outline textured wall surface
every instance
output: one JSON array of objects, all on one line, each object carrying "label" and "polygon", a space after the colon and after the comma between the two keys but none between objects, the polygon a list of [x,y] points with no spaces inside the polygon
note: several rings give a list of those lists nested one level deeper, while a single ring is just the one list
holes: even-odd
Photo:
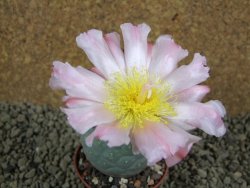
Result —
[{"label": "textured wall surface", "polygon": [[150,40],[154,41],[159,34],[171,34],[177,43],[189,50],[191,56],[183,62],[190,62],[193,52],[202,52],[208,58],[208,64],[211,68],[211,78],[206,82],[212,90],[207,99],[214,98],[222,100],[230,114],[235,115],[241,112],[250,112],[250,69],[249,14],[249,0],[189,0],[185,1],[177,0],[148,0],[144,1],[136,0],[70,0],[66,1],[54,0],[0,0],[0,101],[28,101],[39,104],[46,103],[58,106],[61,104],[60,97],[63,92],[53,92],[48,86],[48,82],[51,72],[51,62],[56,59],[69,62],[74,65],[91,66],[86,56],[81,50],[76,47],[75,38],[78,34],[92,28],[100,29],[105,32],[120,31],[119,25],[125,22],[131,22],[135,24],[145,22],[151,26]]}]

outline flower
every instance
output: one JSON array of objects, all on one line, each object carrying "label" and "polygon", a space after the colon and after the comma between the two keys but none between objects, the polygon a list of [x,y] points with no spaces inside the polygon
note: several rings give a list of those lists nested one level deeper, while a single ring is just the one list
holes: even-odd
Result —
[{"label": "flower", "polygon": [[135,154],[140,153],[146,157],[149,166],[164,158],[167,162],[168,166],[172,166],[182,160],[188,153],[194,143],[198,142],[201,138],[188,133],[193,129],[198,128],[211,135],[221,137],[226,131],[222,118],[225,114],[225,109],[219,100],[212,100],[205,103],[201,103],[202,98],[209,92],[209,87],[202,85],[198,85],[209,77],[209,69],[206,64],[206,58],[198,53],[194,53],[194,58],[190,64],[177,67],[177,63],[188,55],[188,51],[183,49],[168,35],[160,36],[153,45],[146,40],[151,28],[147,24],[141,24],[136,26],[126,22],[121,27],[124,43],[124,52],[120,46],[120,36],[115,32],[103,35],[101,31],[93,29],[79,35],[76,39],[77,45],[83,49],[94,66],[91,71],[79,66],[75,68],[69,64],[57,61],[53,62],[53,71],[49,86],[55,89],[65,89],[67,96],[63,97],[67,108],[61,110],[66,113],[70,125],[82,135],[95,126],[94,131],[85,139],[89,147],[95,138],[106,141],[109,147],[113,147],[131,143]]}]

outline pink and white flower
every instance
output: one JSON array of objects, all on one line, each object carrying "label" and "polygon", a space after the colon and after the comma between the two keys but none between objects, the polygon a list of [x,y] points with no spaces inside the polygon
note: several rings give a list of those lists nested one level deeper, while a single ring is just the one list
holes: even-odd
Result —
[{"label": "pink and white flower", "polygon": [[94,67],[91,71],[81,67],[73,67],[69,64],[57,61],[53,62],[53,71],[49,86],[55,89],[64,89],[67,95],[64,99],[67,108],[62,109],[67,115],[70,125],[82,135],[95,126],[94,132],[87,138],[86,143],[90,146],[95,138],[106,141],[109,147],[113,147],[131,143],[133,147],[134,153],[140,153],[146,157],[149,165],[153,164],[164,158],[167,162],[168,166],[172,166],[182,160],[189,152],[193,144],[199,141],[199,137],[192,135],[187,131],[198,128],[211,135],[221,137],[226,131],[222,118],[225,114],[225,110],[220,101],[214,100],[205,103],[201,103],[202,98],[209,92],[209,87],[202,85],[198,85],[209,77],[209,69],[206,64],[206,58],[198,53],[194,54],[194,58],[190,64],[177,67],[178,62],[188,55],[188,51],[183,49],[168,35],[160,36],[154,44],[149,44],[147,38],[151,28],[147,24],[141,24],[136,26],[125,22],[121,27],[124,43],[124,51],[120,46],[120,37],[118,33],[111,33],[103,35],[101,31],[93,29],[79,35],[76,39],[77,45],[84,50]]}]

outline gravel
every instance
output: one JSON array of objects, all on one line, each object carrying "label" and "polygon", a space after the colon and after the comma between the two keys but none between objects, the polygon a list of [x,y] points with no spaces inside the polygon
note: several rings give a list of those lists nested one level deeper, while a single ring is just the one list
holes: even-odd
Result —
[{"label": "gravel", "polygon": [[[72,164],[72,157],[75,149],[80,142],[79,137],[66,122],[65,115],[60,110],[45,105],[41,106],[35,105],[28,103],[12,104],[0,102],[0,157],[0,188],[21,188],[25,187],[44,188],[54,187],[73,188],[83,187],[75,174]],[[220,138],[209,136],[199,131],[195,131],[195,134],[203,136],[203,140],[193,147],[188,157],[181,163],[170,169],[170,174],[168,180],[162,187],[167,188],[180,188],[184,187],[201,188],[225,188],[250,188],[250,113],[248,114],[242,114],[232,118],[228,116],[225,120],[228,131],[224,137]],[[121,188],[119,184],[113,187]],[[140,180],[135,184],[140,185]],[[123,179],[122,185],[126,185]],[[95,181],[99,181],[96,176]]]}]

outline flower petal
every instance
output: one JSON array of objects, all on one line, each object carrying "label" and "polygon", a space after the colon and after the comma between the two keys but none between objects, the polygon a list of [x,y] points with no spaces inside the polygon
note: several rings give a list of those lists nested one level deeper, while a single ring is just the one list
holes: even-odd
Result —
[{"label": "flower petal", "polygon": [[169,118],[182,123],[180,122],[186,123],[194,127],[199,128],[208,134],[213,135],[219,137],[224,135],[226,131],[226,129],[222,120],[222,118],[225,114],[225,110],[222,104],[218,101],[210,101],[206,103],[191,102],[183,103],[179,103],[175,105],[175,109],[177,113],[177,116]]},{"label": "flower petal", "polygon": [[223,105],[220,101],[216,100],[211,100],[207,102],[206,105],[210,106],[212,108],[222,117],[224,117],[226,115],[226,111]]},{"label": "flower petal", "polygon": [[153,48],[155,46],[153,44],[148,42],[147,51],[147,64],[146,62],[147,70],[149,66],[151,61]]},{"label": "flower petal", "polygon": [[105,80],[102,75],[100,75],[97,73],[91,70],[91,71],[88,70],[80,66],[77,66],[76,69],[84,78],[87,77],[91,77],[93,82],[98,85],[104,85]]},{"label": "flower petal", "polygon": [[155,45],[154,45],[151,63],[150,62],[149,70],[150,74],[160,76],[158,77],[163,78],[165,77],[170,73],[177,67],[177,63],[187,56],[188,56],[188,51],[183,49],[178,45],[177,45],[171,37],[172,36],[167,35],[163,35],[158,38]]},{"label": "flower petal", "polygon": [[151,123],[153,124],[148,124],[142,129],[137,130],[132,134],[133,138],[132,140],[139,152],[147,158],[149,166],[154,164],[163,158],[166,159],[172,156],[182,148],[185,148],[190,142],[190,140],[192,140],[194,136],[191,135],[186,132],[176,131],[177,130],[172,130],[169,125],[167,126],[163,124],[159,123],[154,123],[156,124]]},{"label": "flower petal", "polygon": [[173,155],[172,155],[166,159],[167,165],[169,167],[173,166],[183,160],[187,155],[191,149],[193,144],[196,143],[201,140],[201,138],[197,136],[192,135],[175,125],[171,125],[171,123],[169,126],[173,131],[178,132],[183,135],[185,135],[188,139],[188,141],[184,147],[180,147],[178,151]]},{"label": "flower petal", "polygon": [[53,61],[53,66],[54,64],[52,76],[49,85],[54,89],[65,89],[67,94],[72,97],[73,97],[92,100],[100,102],[104,101],[105,97],[104,79],[99,76],[96,74],[81,67],[73,68],[70,64],[57,61]]},{"label": "flower petal", "polygon": [[137,26],[135,26],[129,23],[125,23],[120,26],[122,31],[124,42],[125,59],[127,68],[132,68],[134,67],[140,70],[145,68],[147,63],[147,37],[150,31],[150,27],[149,26],[145,24],[141,24]]},{"label": "flower petal", "polygon": [[91,128],[97,125],[111,122],[115,120],[115,117],[108,111],[104,108],[103,104],[92,104],[94,105],[84,107],[82,108],[62,108],[62,110],[67,116],[68,121],[71,126],[78,132],[81,134],[83,134],[89,130]]},{"label": "flower petal", "polygon": [[65,104],[68,108],[76,108],[89,106],[97,104],[97,102],[95,101],[86,100],[81,98],[72,97],[68,96],[64,96],[63,99],[63,100]]},{"label": "flower petal", "polygon": [[175,119],[170,119],[172,120],[168,119],[170,122],[172,124],[186,131],[188,131],[196,129],[197,128],[185,122]]},{"label": "flower petal", "polygon": [[177,94],[177,100],[180,102],[200,102],[207,93],[209,93],[210,90],[208,86],[200,85],[196,85],[192,87],[184,90],[181,92]]},{"label": "flower petal", "polygon": [[105,40],[108,45],[111,52],[116,62],[122,71],[125,73],[125,63],[123,51],[121,50],[120,43],[120,37],[118,33],[114,32],[113,33],[109,33],[104,36]]},{"label": "flower petal", "polygon": [[77,45],[84,50],[90,60],[101,72],[107,79],[112,73],[120,71],[119,67],[116,62],[105,40],[104,40],[102,32],[98,30],[93,29],[81,34],[76,38]]},{"label": "flower petal", "polygon": [[105,78],[105,77],[96,67],[92,67],[91,70],[91,71],[95,73],[103,78]]},{"label": "flower petal", "polygon": [[192,147],[193,143],[190,143],[187,147],[183,148],[180,148],[174,155],[167,158],[166,161],[168,167],[171,167],[183,160],[187,155]]},{"label": "flower petal", "polygon": [[125,129],[119,126],[120,125],[116,122],[111,122],[113,123],[104,124],[97,126],[93,132],[88,136],[86,140],[86,144],[89,146],[93,146],[92,145],[94,138],[97,138],[104,141],[107,141],[107,145],[110,147],[114,147],[123,145],[124,144],[128,145],[130,142],[129,134],[130,130],[131,129]]},{"label": "flower petal", "polygon": [[179,92],[183,90],[187,89],[204,81],[209,77],[209,73],[208,75],[209,68],[207,67],[206,66],[206,61],[205,57],[200,55],[201,54],[196,53],[194,56],[193,61],[188,65],[183,65],[174,71],[169,75],[167,76],[166,80],[171,86],[173,92]]}]

